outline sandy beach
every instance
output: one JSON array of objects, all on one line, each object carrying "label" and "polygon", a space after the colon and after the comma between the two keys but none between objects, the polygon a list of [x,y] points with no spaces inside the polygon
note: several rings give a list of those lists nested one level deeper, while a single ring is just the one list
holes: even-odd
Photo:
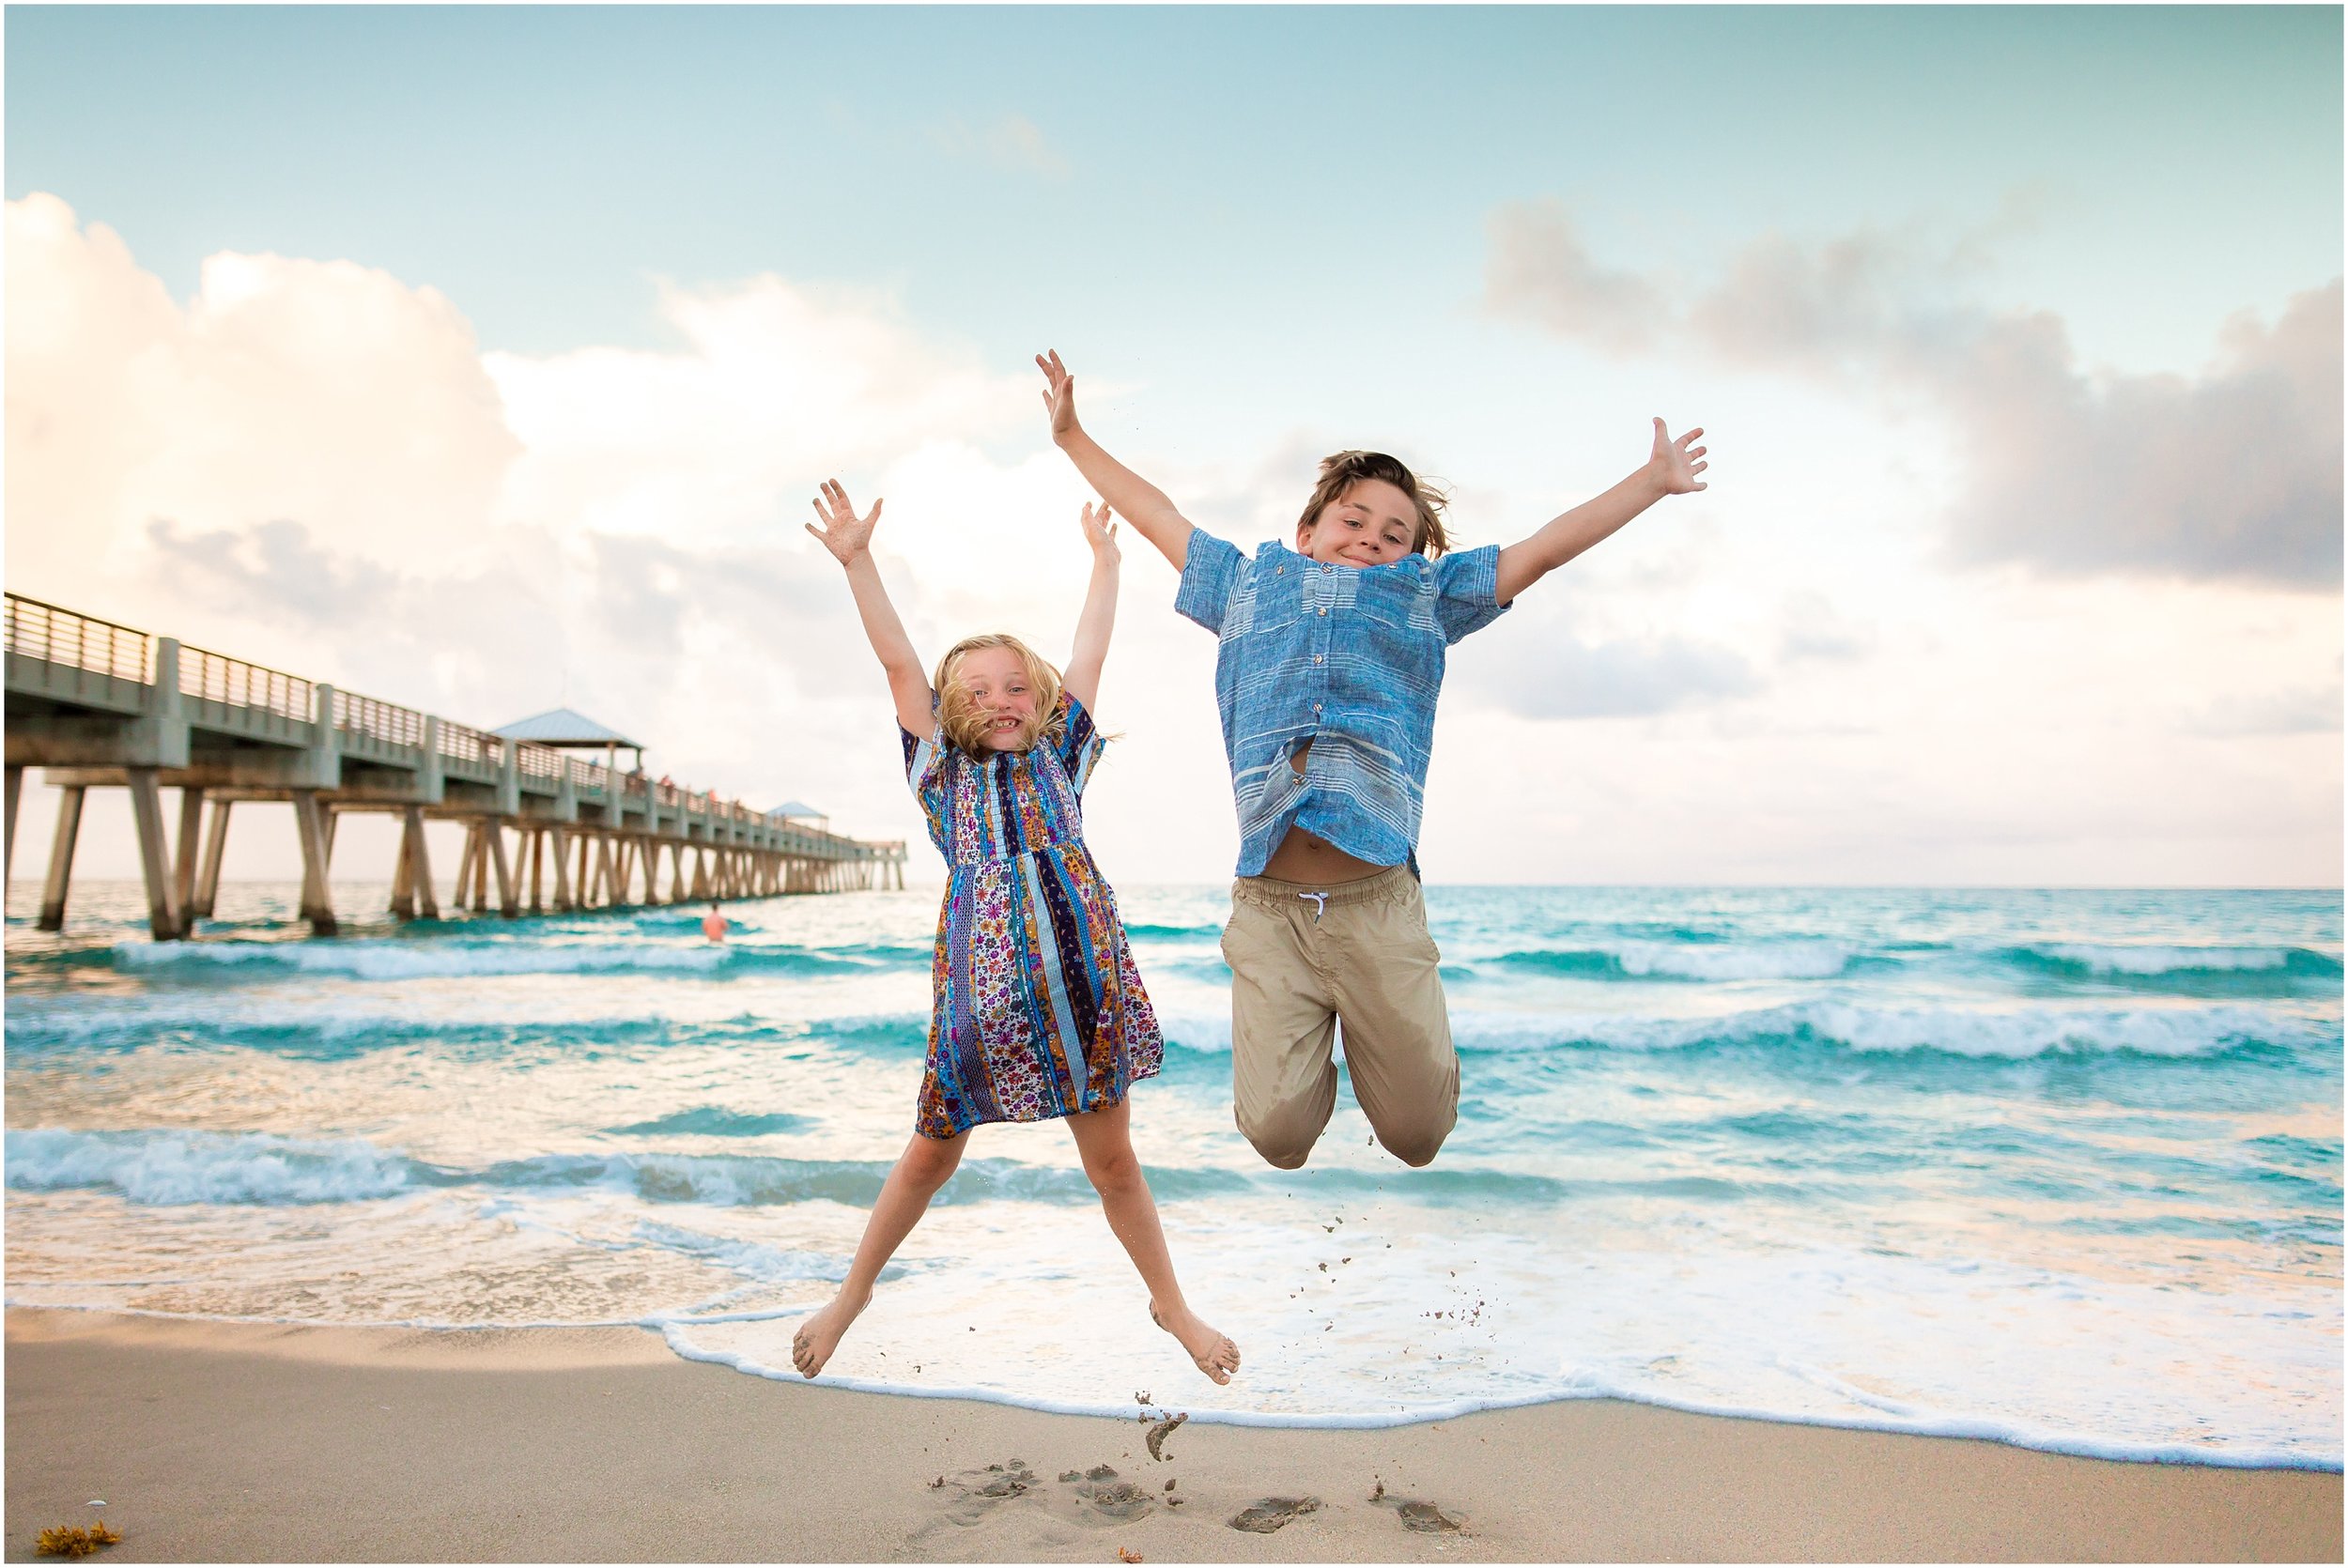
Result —
[{"label": "sandy beach", "polygon": [[[2340,1475],[2117,1463],[2048,1455],[1999,1445],[1702,1417],[1616,1402],[1574,1402],[1373,1432],[1179,1426],[1151,1458],[1146,1425],[958,1401],[886,1397],[777,1383],[673,1359],[652,1334],[626,1329],[425,1333],[218,1324],[13,1309],[7,1314],[8,1557],[28,1560],[39,1529],[101,1514],[125,1535],[112,1560],[1120,1560],[1121,1551],[1151,1560],[2340,1560]],[[1229,1520],[1274,1499],[1319,1500],[1268,1534],[1234,1529]],[[1181,1391],[1151,1390],[1172,1409]]]}]

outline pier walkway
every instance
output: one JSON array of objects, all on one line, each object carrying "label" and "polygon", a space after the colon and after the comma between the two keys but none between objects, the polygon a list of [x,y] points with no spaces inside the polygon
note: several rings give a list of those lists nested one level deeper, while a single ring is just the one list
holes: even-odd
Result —
[{"label": "pier walkway", "polygon": [[[128,788],[155,939],[184,938],[213,908],[231,807],[243,802],[289,802],[304,862],[300,913],[317,935],[336,930],[327,882],[338,817],[352,810],[395,814],[404,823],[394,869],[391,912],[402,919],[440,917],[423,825],[430,818],[466,824],[452,906],[506,915],[904,885],[904,842],[858,840],[568,755],[10,593],[6,596],[6,855],[11,864],[23,770],[35,764],[62,794],[39,926],[61,930],[85,792],[94,787]],[[176,836],[166,834],[161,792],[180,790]]]}]

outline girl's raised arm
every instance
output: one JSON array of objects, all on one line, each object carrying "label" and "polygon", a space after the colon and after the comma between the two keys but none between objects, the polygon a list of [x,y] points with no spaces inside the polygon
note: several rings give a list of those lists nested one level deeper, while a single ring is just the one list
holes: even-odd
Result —
[{"label": "girl's raised arm", "polygon": [[1095,712],[1098,688],[1113,627],[1117,602],[1120,556],[1111,507],[1104,505],[1096,509],[1088,501],[1080,522],[1093,552],[1094,563],[1087,596],[1076,628],[1073,651],[1062,678],[1063,688],[1087,710]]},{"label": "girl's raised arm", "polygon": [[1188,541],[1193,527],[1163,492],[1110,456],[1082,430],[1075,412],[1073,377],[1055,352],[1036,357],[1048,384],[1042,395],[1050,417],[1053,438],[1094,490],[1167,559],[1179,572],[1186,565]]},{"label": "girl's raised arm", "polygon": [[869,515],[859,519],[838,481],[826,481],[814,505],[825,525],[807,524],[808,530],[843,566],[866,634],[888,679],[900,724],[910,733],[925,737],[935,729],[932,692],[927,676],[890,601],[868,546],[883,504],[877,498]]}]

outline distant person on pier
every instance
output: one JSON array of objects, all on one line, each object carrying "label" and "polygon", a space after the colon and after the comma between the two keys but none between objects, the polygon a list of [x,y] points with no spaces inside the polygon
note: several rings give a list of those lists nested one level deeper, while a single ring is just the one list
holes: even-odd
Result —
[{"label": "distant person on pier", "polygon": [[730,924],[721,913],[718,900],[713,900],[701,924],[702,930],[706,940],[712,943],[724,944]]},{"label": "distant person on pier", "polygon": [[[1111,1227],[1147,1286],[1150,1315],[1214,1383],[1227,1383],[1240,1363],[1236,1345],[1187,1307],[1129,1130],[1131,1084],[1160,1071],[1164,1043],[1112,894],[1084,841],[1080,797],[1105,744],[1091,716],[1114,621],[1120,560],[1109,508],[1086,505],[1081,523],[1094,563],[1064,675],[1008,634],[965,638],[926,672],[892,606],[868,546],[882,505],[859,518],[840,484],[826,482],[811,531],[842,565],[865,632],[889,681],[909,781],[950,872],[935,940],[935,986],[927,1055],[912,1137],[885,1181],[839,1293],[796,1330],[792,1360],[804,1377],[815,1377],[869,1300],[879,1273],[956,1168],[975,1125],[1064,1119]],[[1007,577],[1026,564],[1006,559]]]}]

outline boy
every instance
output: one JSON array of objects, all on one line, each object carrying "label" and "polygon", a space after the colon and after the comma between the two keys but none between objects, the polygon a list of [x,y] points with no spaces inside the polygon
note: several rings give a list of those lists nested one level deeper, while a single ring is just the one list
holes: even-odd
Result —
[{"label": "boy", "polygon": [[1334,1034],[1341,1020],[1353,1089],[1381,1144],[1411,1166],[1429,1163],[1456,1121],[1460,1075],[1413,855],[1435,710],[1448,645],[1498,618],[1522,590],[1616,530],[1664,496],[1705,489],[1701,427],[1673,439],[1658,417],[1650,459],[1625,480],[1514,545],[1447,554],[1439,497],[1390,455],[1349,451],[1324,460],[1290,546],[1268,542],[1251,558],[1190,524],[1165,495],[1102,450],[1077,423],[1072,377],[1055,353],[1038,357],[1054,439],[1101,497],[1182,573],[1176,610],[1219,635],[1216,687],[1243,840],[1223,951],[1233,972],[1234,1120],[1258,1151],[1276,1168],[1301,1167],[1335,1107]]}]

